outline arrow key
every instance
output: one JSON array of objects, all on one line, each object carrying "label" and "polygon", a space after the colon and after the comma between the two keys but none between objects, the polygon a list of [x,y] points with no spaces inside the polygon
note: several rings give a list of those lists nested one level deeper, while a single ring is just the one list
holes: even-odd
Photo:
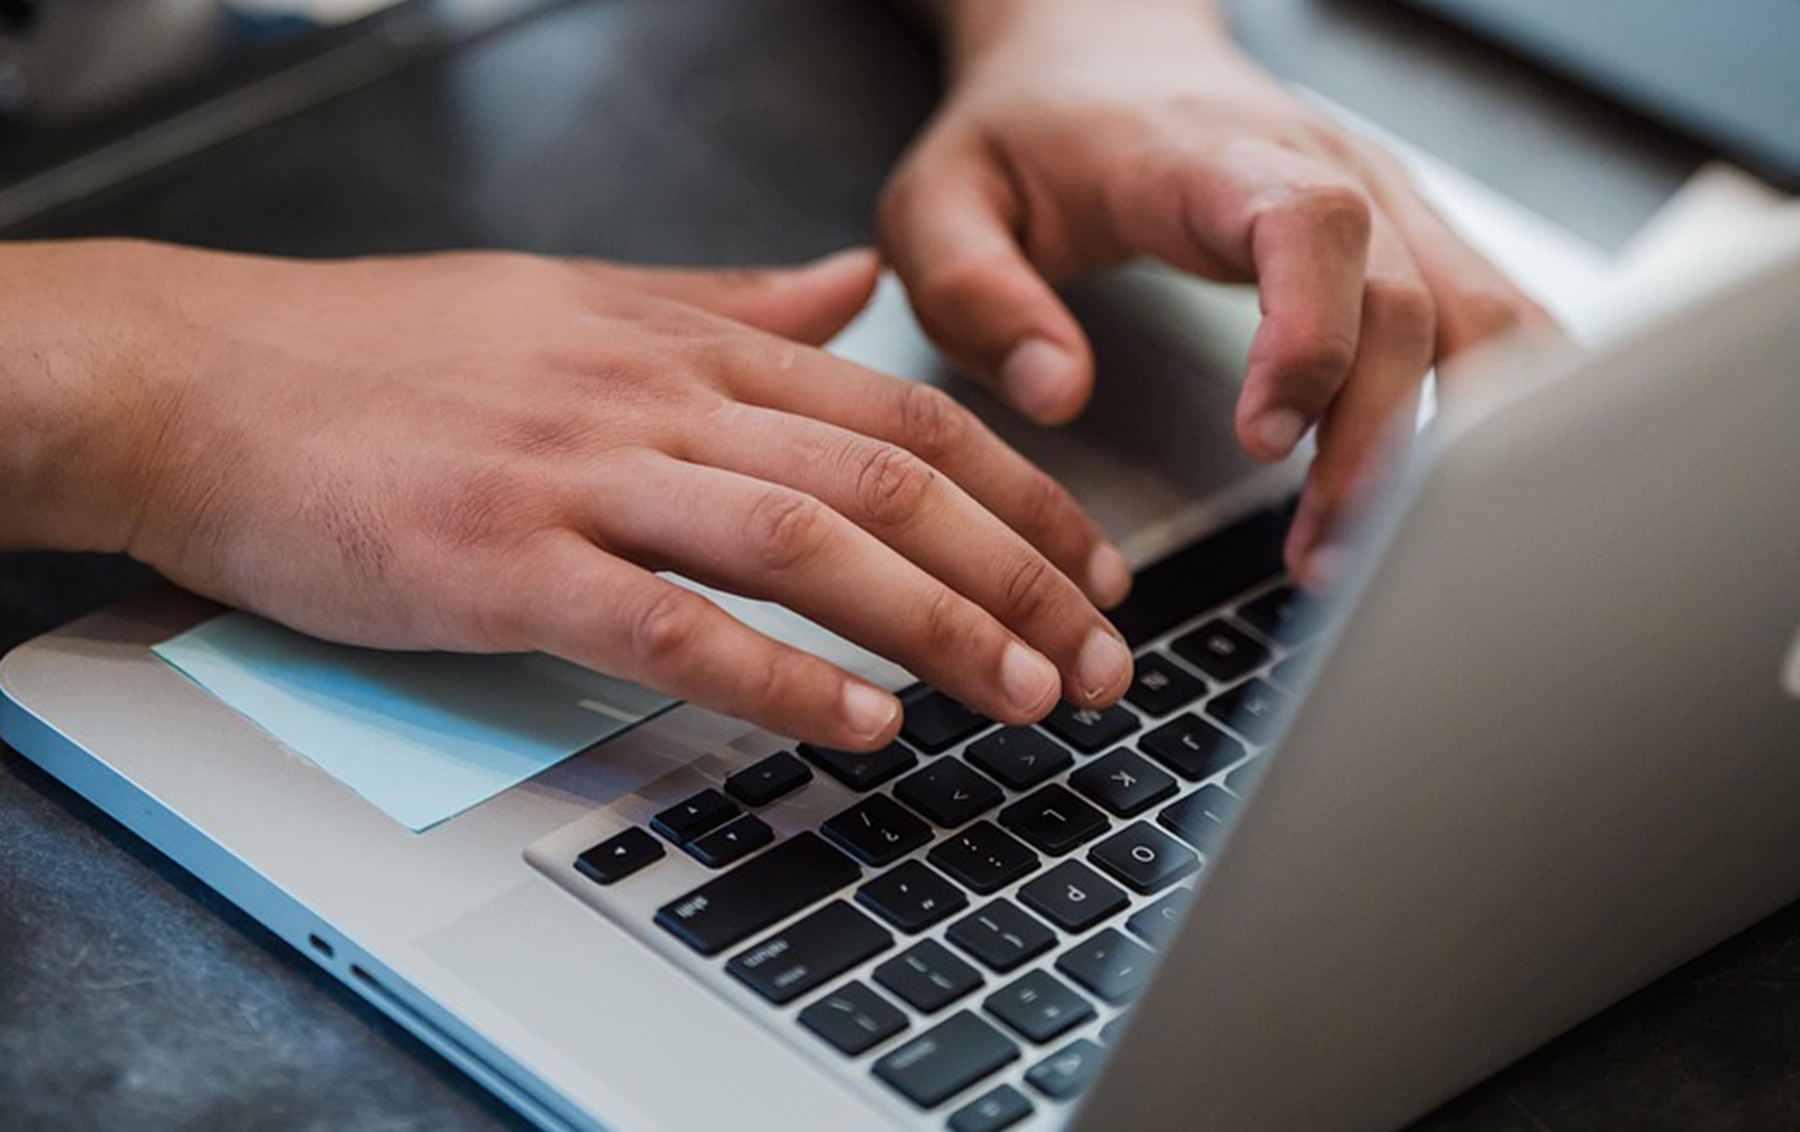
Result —
[{"label": "arrow key", "polygon": [[664,850],[657,840],[641,828],[632,827],[583,852],[576,860],[576,869],[600,885],[610,885],[629,876],[664,856]]}]

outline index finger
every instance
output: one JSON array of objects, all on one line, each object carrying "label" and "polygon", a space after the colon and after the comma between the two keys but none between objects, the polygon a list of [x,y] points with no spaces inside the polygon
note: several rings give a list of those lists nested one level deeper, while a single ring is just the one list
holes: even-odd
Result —
[{"label": "index finger", "polygon": [[1358,352],[1364,279],[1372,221],[1369,195],[1342,174],[1312,158],[1269,145],[1241,145],[1218,152],[1187,148],[1169,150],[1108,199],[1112,223],[1130,249],[1210,277],[1256,281],[1264,318],[1254,338],[1237,417],[1240,440],[1252,455],[1268,461],[1285,457],[1308,428],[1317,423],[1347,377]]}]

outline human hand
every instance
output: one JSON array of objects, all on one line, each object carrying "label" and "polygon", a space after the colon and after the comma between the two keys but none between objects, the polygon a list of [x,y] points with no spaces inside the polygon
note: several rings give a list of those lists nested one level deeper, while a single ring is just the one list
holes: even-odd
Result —
[{"label": "human hand", "polygon": [[1422,380],[1431,366],[1522,325],[1547,324],[1547,315],[1441,221],[1390,155],[1346,132],[1270,78],[1229,44],[1220,20],[1197,0],[937,0],[949,48],[950,91],[942,108],[894,174],[880,207],[883,246],[909,291],[922,325],[947,353],[994,385],[1005,399],[1040,423],[1066,422],[1086,404],[1093,379],[1090,347],[1049,284],[1142,254],[1211,279],[1259,284],[1264,318],[1254,340],[1235,422],[1242,445],[1259,460],[1281,460],[1315,424],[1318,449],[1286,547],[1290,570],[1315,588],[1329,579],[1331,529],[1374,472],[1387,433],[1411,426]]},{"label": "human hand", "polygon": [[67,451],[112,455],[60,468],[64,512],[105,516],[106,526],[62,533],[62,542],[126,550],[188,588],[332,640],[382,648],[549,652],[810,741],[859,750],[891,740],[900,722],[895,698],[815,657],[759,635],[701,597],[651,573],[669,569],[725,590],[781,602],[902,665],[988,716],[1017,724],[1040,717],[1062,696],[1082,705],[1112,702],[1129,682],[1130,653],[1091,602],[1116,602],[1130,582],[1123,560],[1065,492],[939,391],[856,367],[815,349],[863,306],[876,280],[876,256],[864,250],[785,272],[683,272],[490,253],[336,262],[291,261],[134,244],[38,245],[37,290],[85,286],[87,309],[108,311],[116,361],[103,388],[82,402],[91,426]]}]

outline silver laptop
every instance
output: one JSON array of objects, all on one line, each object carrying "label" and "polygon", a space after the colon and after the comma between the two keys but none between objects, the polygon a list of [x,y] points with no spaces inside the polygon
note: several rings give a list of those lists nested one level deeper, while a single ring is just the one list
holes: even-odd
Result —
[{"label": "silver laptop", "polygon": [[1136,547],[1190,540],[1148,564],[1121,621],[1139,652],[1139,676],[1126,703],[1101,713],[1060,712],[1038,729],[999,730],[922,687],[911,690],[904,739],[874,757],[807,749],[691,706],[672,709],[421,834],[413,833],[161,662],[150,648],[218,611],[171,592],[99,613],[22,647],[0,663],[4,738],[220,891],[544,1128],[658,1132],[879,1129],[1373,1132],[1402,1123],[1800,893],[1800,258],[1791,259],[1600,353],[1489,373],[1448,418],[1363,531],[1351,575],[1329,614],[1309,614],[1280,574],[1278,548],[1292,468],[1255,476],[1230,453],[1230,384],[1191,366],[1147,325],[1143,293],[1101,295],[1085,308],[1109,373],[1087,432],[1021,439],[1097,495],[1112,524],[1142,520]]}]

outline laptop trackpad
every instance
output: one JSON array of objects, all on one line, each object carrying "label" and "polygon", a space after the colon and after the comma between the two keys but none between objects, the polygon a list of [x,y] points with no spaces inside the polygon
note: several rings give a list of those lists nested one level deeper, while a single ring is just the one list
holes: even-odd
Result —
[{"label": "laptop trackpad", "polygon": [[473,655],[383,652],[322,642],[243,613],[225,613],[153,648],[156,653],[219,699],[416,833],[424,831],[670,706],[673,701],[642,688],[544,655]]}]

